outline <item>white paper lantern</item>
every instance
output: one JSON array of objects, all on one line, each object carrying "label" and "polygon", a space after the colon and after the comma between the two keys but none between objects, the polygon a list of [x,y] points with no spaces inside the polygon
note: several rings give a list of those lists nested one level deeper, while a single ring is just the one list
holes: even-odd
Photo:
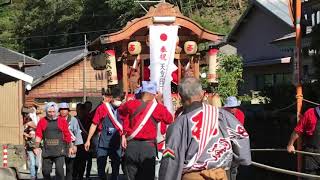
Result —
[{"label": "white paper lantern", "polygon": [[208,75],[208,82],[213,83],[218,83],[217,71],[219,64],[218,59],[217,61],[217,57],[218,49],[210,49],[208,53],[209,66]]},{"label": "white paper lantern", "polygon": [[191,55],[193,55],[197,53],[197,43],[193,41],[189,41],[185,42],[184,46],[184,50],[186,54]]},{"label": "white paper lantern", "polygon": [[141,43],[137,41],[132,41],[134,42],[129,42],[128,45],[128,50],[131,55],[137,55],[141,53],[141,48],[142,50]]}]

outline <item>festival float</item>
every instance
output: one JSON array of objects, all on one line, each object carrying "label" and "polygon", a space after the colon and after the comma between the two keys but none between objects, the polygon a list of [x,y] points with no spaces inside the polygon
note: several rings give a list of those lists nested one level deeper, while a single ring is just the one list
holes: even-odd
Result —
[{"label": "festival float", "polygon": [[208,66],[209,71],[205,78],[208,78],[208,83],[217,83],[216,69],[218,65],[217,58],[218,46],[212,46],[204,53],[199,51],[198,45],[202,43],[221,44],[223,35],[206,30],[188,17],[182,15],[178,7],[166,2],[162,2],[150,8],[146,15],[128,22],[126,26],[120,31],[108,34],[102,35],[91,43],[88,47],[90,51],[97,51],[97,55],[91,58],[91,63],[94,68],[101,69],[101,67],[107,71],[108,77],[108,85],[113,85],[118,84],[122,87],[128,98],[132,97],[136,88],[140,86],[141,81],[146,80],[152,80],[158,83],[158,91],[162,93],[164,98],[164,103],[168,109],[172,112],[179,106],[179,102],[177,94],[177,85],[182,78],[186,76],[193,76],[200,79],[200,65]]}]

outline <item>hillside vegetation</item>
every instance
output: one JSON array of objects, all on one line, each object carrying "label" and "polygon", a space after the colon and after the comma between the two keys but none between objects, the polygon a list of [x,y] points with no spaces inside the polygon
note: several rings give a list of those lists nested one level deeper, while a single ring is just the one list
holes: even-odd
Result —
[{"label": "hillside vegetation", "polygon": [[[55,49],[80,45],[84,45],[84,34],[86,34],[88,40],[93,40],[102,34],[114,32],[120,29],[130,20],[144,15],[145,11],[133,0],[13,0],[12,3],[6,3],[10,0],[0,0],[0,46],[2,46],[22,52],[34,57],[40,58],[47,54],[50,49]],[[177,5],[181,10],[183,14],[191,18],[207,29],[218,33],[227,34],[231,29],[247,6],[246,0],[167,0],[167,2]],[[142,4],[147,9],[153,4]]]}]

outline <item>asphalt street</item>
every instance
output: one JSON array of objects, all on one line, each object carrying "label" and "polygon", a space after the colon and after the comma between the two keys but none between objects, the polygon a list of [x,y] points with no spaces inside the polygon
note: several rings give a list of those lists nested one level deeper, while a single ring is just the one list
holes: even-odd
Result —
[{"label": "asphalt street", "polygon": [[[30,175],[29,170],[22,167],[20,168],[18,168],[18,175],[19,179],[24,180],[28,180],[30,179]],[[91,175],[90,179],[95,180],[99,179],[98,177],[96,160],[95,157],[92,161],[92,164]],[[107,171],[110,176],[111,174],[111,169],[110,162],[109,160],[106,169],[106,173]],[[126,179],[123,174],[122,170],[120,168],[120,179],[118,180],[126,180]],[[40,171],[38,174],[38,178],[39,180],[44,179]],[[54,177],[55,175],[55,170],[53,166],[53,172],[52,170],[51,176]]]}]

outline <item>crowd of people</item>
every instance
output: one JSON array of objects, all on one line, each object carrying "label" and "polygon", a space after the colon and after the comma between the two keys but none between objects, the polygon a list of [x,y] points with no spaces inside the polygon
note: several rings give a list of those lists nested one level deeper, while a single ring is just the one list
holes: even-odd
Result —
[{"label": "crowd of people", "polygon": [[[64,171],[63,166],[66,165],[66,174],[65,179],[69,180],[76,179],[83,179],[84,173],[85,171],[86,173],[85,177],[89,178],[92,164],[92,159],[94,155],[94,151],[85,151],[84,147],[84,143],[86,140],[88,135],[88,131],[91,124],[91,120],[94,112],[91,112],[92,108],[92,103],[89,101],[77,104],[76,109],[76,116],[72,116],[70,112],[69,104],[64,102],[59,104],[52,102],[46,104],[45,110],[46,114],[44,118],[39,117],[39,112],[36,105],[23,113],[24,121],[24,132],[25,146],[30,172],[31,180],[36,179],[40,168],[45,179],[50,179],[50,175],[53,163],[55,163],[56,171],[56,175],[58,179],[64,178]],[[70,147],[66,149],[66,145]]]},{"label": "crowd of people", "polygon": [[[182,107],[173,115],[163,104],[162,96],[157,91],[157,83],[150,81],[142,81],[141,87],[136,90],[135,99],[125,101],[124,96],[120,88],[116,86],[101,90],[103,99],[99,106],[92,111],[92,103],[88,102],[77,104],[75,117],[71,115],[68,103],[60,103],[50,102],[45,105],[45,117],[39,119],[36,113],[36,109],[25,118],[25,128],[26,150],[28,155],[31,178],[36,179],[40,163],[44,179],[50,179],[53,163],[55,164],[55,174],[57,179],[77,179],[90,178],[90,174],[93,156],[97,158],[98,175],[100,179],[107,179],[106,168],[108,157],[111,161],[112,172],[111,179],[118,180],[120,165],[127,180],[152,180],[156,179],[165,180],[177,180],[210,179],[219,180],[236,179],[238,165],[249,165],[251,161],[249,136],[243,126],[244,120],[244,114],[236,107],[240,105],[235,97],[229,97],[225,103],[225,107],[218,107],[203,102],[204,92],[198,79],[189,77],[182,80],[178,86],[178,91],[181,98]],[[64,164],[67,168],[64,174]]]}]

